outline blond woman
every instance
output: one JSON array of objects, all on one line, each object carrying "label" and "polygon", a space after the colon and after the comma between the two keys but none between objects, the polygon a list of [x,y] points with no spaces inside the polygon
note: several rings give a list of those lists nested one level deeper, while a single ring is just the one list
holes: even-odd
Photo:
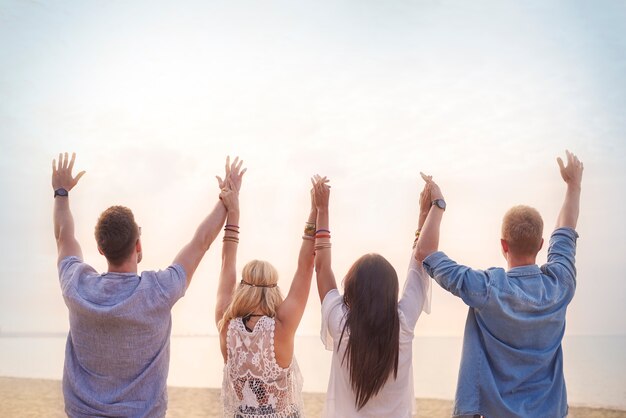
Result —
[{"label": "blond woman", "polygon": [[230,166],[227,159],[226,179],[218,178],[222,191],[220,196],[227,210],[222,256],[222,266],[218,290],[215,320],[220,333],[221,350],[225,363],[222,392],[223,416],[240,418],[255,417],[294,418],[304,416],[301,395],[302,379],[294,354],[294,336],[303,314],[308,297],[312,278],[314,258],[314,242],[312,237],[315,231],[316,210],[312,204],[299,255],[297,268],[288,295],[284,299],[277,285],[278,273],[272,265],[266,261],[252,260],[244,266],[241,280],[237,284],[236,271],[236,256],[239,238],[239,206],[238,195],[244,170],[241,170],[241,163],[236,159]]}]

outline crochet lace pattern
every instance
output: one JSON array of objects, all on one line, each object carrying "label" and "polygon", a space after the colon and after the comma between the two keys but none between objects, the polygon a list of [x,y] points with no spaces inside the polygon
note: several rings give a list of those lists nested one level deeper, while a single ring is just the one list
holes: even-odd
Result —
[{"label": "crochet lace pattern", "polygon": [[302,389],[302,377],[295,358],[287,369],[278,365],[275,358],[274,343],[275,319],[263,315],[257,322],[252,332],[247,331],[241,318],[234,318],[229,322],[227,334],[227,361],[225,365],[222,388],[223,416],[229,418],[254,418],[258,417],[273,418],[299,418],[303,416]]}]

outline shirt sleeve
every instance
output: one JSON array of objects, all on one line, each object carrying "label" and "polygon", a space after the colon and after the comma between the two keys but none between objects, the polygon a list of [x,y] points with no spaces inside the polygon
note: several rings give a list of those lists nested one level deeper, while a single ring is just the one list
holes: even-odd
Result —
[{"label": "shirt sleeve", "polygon": [[59,280],[63,295],[65,295],[73,283],[83,274],[98,274],[92,267],[85,263],[77,256],[69,256],[64,258],[59,262],[58,266]]},{"label": "shirt sleeve", "polygon": [[490,282],[490,278],[487,272],[480,270],[475,270],[459,264],[452,260],[444,252],[435,252],[424,259],[423,264],[426,271],[441,287],[462,299],[469,307],[480,307],[485,303],[488,297]]},{"label": "shirt sleeve", "polygon": [[339,338],[341,325],[345,312],[342,296],[337,289],[332,289],[325,296],[321,306],[322,314],[321,339],[326,349],[332,352],[334,340]]},{"label": "shirt sleeve", "polygon": [[412,254],[409,266],[406,282],[399,302],[399,308],[403,313],[407,321],[408,326],[413,330],[422,311],[429,314],[431,309],[431,295],[432,291],[430,278]]},{"label": "shirt sleeve", "polygon": [[161,292],[169,303],[172,307],[180,298],[184,296],[187,287],[186,274],[182,266],[177,264],[168,267],[167,269],[156,272],[156,280]]},{"label": "shirt sleeve", "polygon": [[576,271],[575,264],[576,242],[578,235],[574,229],[567,227],[555,229],[551,236],[547,259],[547,263],[542,266],[542,271],[546,274],[571,283],[576,286]]}]

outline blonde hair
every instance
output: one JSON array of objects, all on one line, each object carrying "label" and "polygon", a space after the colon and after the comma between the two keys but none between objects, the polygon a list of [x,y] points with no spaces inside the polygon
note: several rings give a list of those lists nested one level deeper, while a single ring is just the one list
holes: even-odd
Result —
[{"label": "blonde hair", "polygon": [[[231,319],[248,315],[258,311],[269,317],[275,317],[277,308],[283,301],[283,297],[279,289],[276,285],[278,280],[278,272],[269,262],[258,260],[252,260],[244,266],[242,274],[242,282],[236,288],[231,302],[225,311],[223,316],[217,327],[221,330]],[[265,287],[273,285],[275,287]]]},{"label": "blonde hair", "polygon": [[510,252],[517,255],[530,255],[535,256],[538,252],[541,246],[543,227],[543,221],[538,211],[532,207],[521,205],[517,205],[508,210],[504,216],[502,226],[502,238],[508,242]]}]

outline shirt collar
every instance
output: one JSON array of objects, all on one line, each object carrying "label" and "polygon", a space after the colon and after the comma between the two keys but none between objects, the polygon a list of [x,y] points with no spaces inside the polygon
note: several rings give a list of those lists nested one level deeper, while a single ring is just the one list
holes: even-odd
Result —
[{"label": "shirt collar", "polygon": [[532,265],[518,266],[510,269],[507,271],[507,275],[512,276],[527,276],[540,274],[541,270],[538,265],[534,264]]}]

